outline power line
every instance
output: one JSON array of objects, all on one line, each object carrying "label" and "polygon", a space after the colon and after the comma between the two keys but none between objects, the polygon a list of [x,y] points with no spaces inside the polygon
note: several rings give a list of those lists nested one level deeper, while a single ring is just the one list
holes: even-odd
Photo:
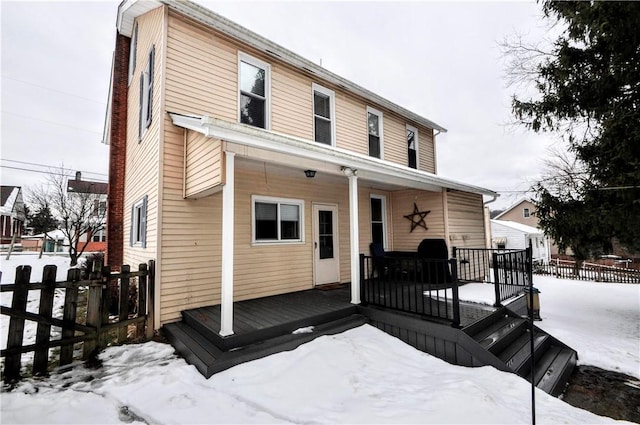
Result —
[{"label": "power line", "polygon": [[98,134],[102,134],[102,132],[73,126],[65,124],[49,121],[37,118],[27,116],[7,111],[1,111],[3,114],[7,114],[16,116],[25,119],[39,121],[58,126],[66,127],[78,130],[94,133]]},{"label": "power line", "polygon": [[[0,160],[4,161],[22,164],[35,166],[40,167],[52,168],[57,169],[66,169],[65,167],[55,166],[44,164],[40,164],[36,163],[9,159],[3,158]],[[101,176],[108,177],[108,174],[82,170],[76,170],[68,169],[66,170],[73,171],[80,171],[81,173],[92,174]]]},{"label": "power line", "polygon": [[80,96],[72,93],[66,92],[41,85],[26,81],[7,76],[2,76],[3,79],[7,79],[18,82],[24,84],[56,92],[88,101],[100,104],[106,106],[106,103],[101,101]]},{"label": "power line", "polygon": [[[20,167],[16,167],[5,165],[0,165],[1,168],[5,168],[10,169],[23,171],[32,172],[44,174],[52,174],[51,171],[47,171],[30,169]],[[73,173],[69,174],[63,174],[67,177],[72,177]],[[107,182],[107,179],[103,179],[103,182]]]}]

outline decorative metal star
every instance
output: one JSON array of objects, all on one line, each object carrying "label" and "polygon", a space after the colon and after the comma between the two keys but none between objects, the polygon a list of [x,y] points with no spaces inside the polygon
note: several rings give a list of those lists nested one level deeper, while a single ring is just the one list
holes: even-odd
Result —
[{"label": "decorative metal star", "polygon": [[421,212],[414,201],[414,210],[412,214],[405,215],[404,217],[408,219],[412,222],[411,227],[411,233],[418,226],[422,227],[426,230],[428,230],[425,220],[426,215],[430,213],[430,210]]}]

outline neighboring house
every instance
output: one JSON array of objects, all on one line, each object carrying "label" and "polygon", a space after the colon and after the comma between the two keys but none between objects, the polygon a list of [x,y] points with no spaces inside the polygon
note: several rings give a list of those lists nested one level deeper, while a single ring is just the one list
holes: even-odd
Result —
[{"label": "neighboring house", "polygon": [[24,224],[26,220],[26,212],[21,187],[13,186],[0,186],[0,230],[1,228],[0,245],[3,248],[8,248],[12,241],[14,242],[14,249],[21,249],[21,240],[23,232]]},{"label": "neighboring house", "polygon": [[[179,319],[182,310],[221,303],[221,335],[233,334],[233,302],[303,290],[334,282],[359,282],[359,253],[369,254],[370,243],[378,242],[388,250],[414,251],[424,238],[444,238],[451,247],[486,247],[482,196],[497,197],[495,191],[437,176],[435,137],[446,128],[399,106],[190,1],[126,1],[120,4],[104,141],[110,145],[110,173],[108,217],[108,263],[136,265],[149,260],[156,260],[156,328]],[[359,284],[351,285],[351,303],[360,303]],[[409,222],[423,218],[425,227]]]},{"label": "neighboring house", "polygon": [[93,198],[93,215],[104,222],[104,227],[100,230],[96,232],[90,232],[81,236],[78,245],[78,250],[86,252],[103,252],[107,250],[106,235],[106,216],[108,185],[107,183],[87,180],[82,180],[81,172],[76,172],[75,179],[68,179],[67,191],[70,196],[74,196],[74,194],[83,195],[89,195]]},{"label": "neighboring house", "polygon": [[56,229],[48,232],[34,235],[23,236],[23,251],[40,251],[50,253],[60,253],[65,251],[65,247],[69,246],[69,241],[64,234],[62,230]]},{"label": "neighboring house", "polygon": [[[538,219],[535,215],[536,208],[532,200],[526,198],[519,201],[505,210],[494,218],[494,220],[509,221],[518,223],[537,228],[539,229]],[[550,244],[550,256],[556,256],[559,254],[559,250],[553,239],[549,238]],[[571,250],[567,248],[567,254],[571,255]]]},{"label": "neighboring house", "polygon": [[531,243],[533,261],[536,262],[548,263],[550,259],[550,245],[549,240],[540,229],[534,227],[511,221],[499,220],[491,220],[492,248],[499,249],[522,249],[527,248]]}]

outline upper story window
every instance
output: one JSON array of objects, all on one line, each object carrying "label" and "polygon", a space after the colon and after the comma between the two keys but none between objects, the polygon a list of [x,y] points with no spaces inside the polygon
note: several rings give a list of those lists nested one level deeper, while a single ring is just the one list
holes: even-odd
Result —
[{"label": "upper story window", "polygon": [[130,48],[129,63],[129,67],[128,82],[130,85],[135,69],[136,63],[137,45],[138,25],[136,22],[133,32],[131,40]]},{"label": "upper story window", "polygon": [[314,116],[314,140],[320,143],[335,146],[335,94],[333,91],[320,86],[312,83],[313,94]]},{"label": "upper story window", "polygon": [[253,243],[274,243],[303,242],[303,225],[304,201],[300,200],[259,196],[253,196],[252,201],[253,231]]},{"label": "upper story window", "polygon": [[153,80],[154,76],[154,66],[155,46],[150,51],[147,65],[145,69],[141,74],[140,79],[140,93],[139,126],[139,140],[141,140],[144,133],[150,125],[152,121]]},{"label": "upper story window", "polygon": [[528,208],[523,208],[523,217],[525,218],[529,218],[530,216],[530,209]]},{"label": "upper story window", "polygon": [[406,129],[407,140],[408,156],[408,166],[411,168],[417,169],[418,147],[418,132],[416,128],[407,124]]},{"label": "upper story window", "polygon": [[270,124],[269,120],[270,114],[270,65],[264,62],[241,53],[239,55],[239,121],[242,123],[265,129],[270,129]]},{"label": "upper story window", "polygon": [[382,112],[370,107],[367,107],[367,120],[368,128],[369,150],[369,156],[383,159],[383,117]]}]

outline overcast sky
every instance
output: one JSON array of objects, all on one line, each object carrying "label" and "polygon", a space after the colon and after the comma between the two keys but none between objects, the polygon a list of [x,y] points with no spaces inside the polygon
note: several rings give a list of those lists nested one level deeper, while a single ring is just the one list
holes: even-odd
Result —
[{"label": "overcast sky", "polygon": [[[505,62],[498,45],[505,37],[520,32],[535,40],[544,36],[546,24],[542,19],[539,5],[533,2],[197,2],[299,54],[372,91],[447,128],[448,133],[437,136],[438,174],[498,191],[502,195],[491,207],[505,207],[518,200],[540,172],[547,148],[554,139],[507,126],[511,120],[510,97],[514,89],[507,87],[504,77]],[[43,182],[47,174],[23,169],[43,171],[62,164],[67,168],[83,171],[83,178],[106,181],[108,170],[108,147],[100,143],[105,113],[118,2],[2,2],[0,3],[2,52],[1,180],[3,185],[19,185],[28,188]]]}]

